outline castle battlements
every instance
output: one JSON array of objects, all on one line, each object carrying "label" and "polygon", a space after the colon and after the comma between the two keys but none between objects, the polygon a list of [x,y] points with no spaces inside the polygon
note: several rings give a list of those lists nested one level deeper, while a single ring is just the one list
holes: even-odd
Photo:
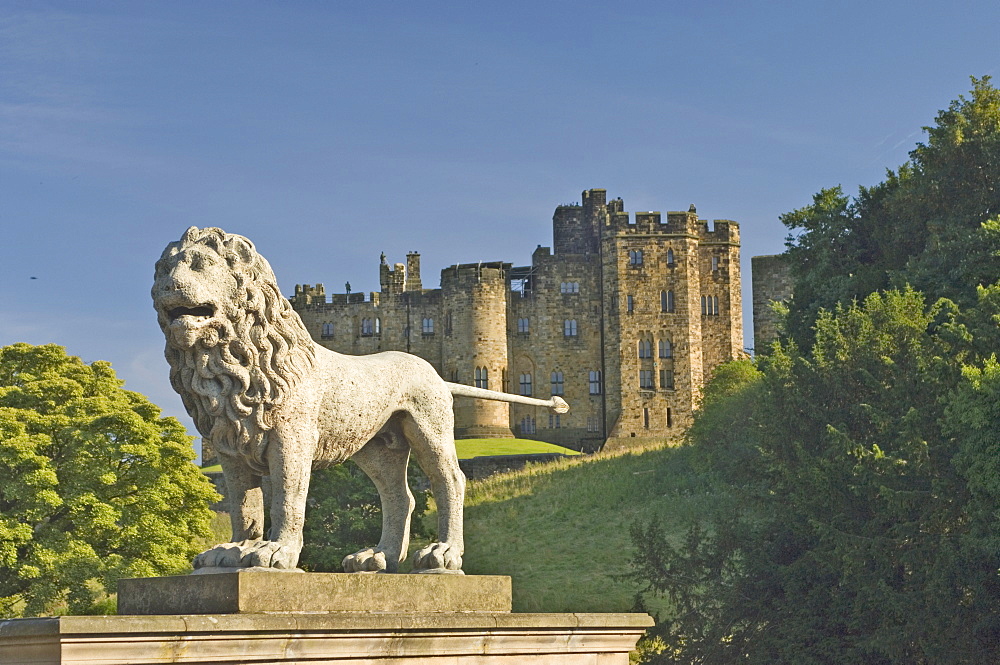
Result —
[{"label": "castle battlements", "polygon": [[742,355],[742,300],[740,288],[738,224],[729,220],[701,221],[693,207],[685,212],[626,212],[622,198],[608,200],[606,189],[583,191],[580,203],[557,205],[552,216],[553,246],[536,246],[530,267],[495,260],[455,264],[441,270],[440,289],[422,289],[419,252],[407,252],[405,263],[387,264],[384,254],[379,263],[380,293],[326,294],[323,285],[296,285],[292,303],[315,339],[332,350],[356,355],[398,349],[419,355],[431,363],[446,380],[537,397],[562,396],[572,405],[569,414],[555,415],[537,407],[460,399],[455,402],[456,436],[516,436],[535,438],[589,451],[611,442],[622,444],[657,439],[679,440],[692,417],[704,377],[718,364]]}]

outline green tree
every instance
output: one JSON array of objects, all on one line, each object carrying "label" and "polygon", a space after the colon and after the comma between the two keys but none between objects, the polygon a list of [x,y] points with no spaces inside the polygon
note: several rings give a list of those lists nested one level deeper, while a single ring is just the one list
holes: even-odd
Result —
[{"label": "green tree", "polygon": [[[380,540],[382,515],[380,497],[372,481],[351,460],[344,463],[313,472],[310,482],[310,491],[304,526],[304,544],[300,559],[301,568],[313,572],[342,572],[342,560],[348,555],[365,548],[372,547]],[[411,519],[411,539],[428,535],[422,519],[428,505],[426,492],[418,491],[413,493],[416,504]],[[407,474],[419,486],[427,484],[426,478],[417,466],[411,462]]]},{"label": "green tree", "polygon": [[87,365],[57,345],[33,346],[23,343],[0,348],[0,468],[5,469],[0,482],[0,614],[32,616],[55,611],[88,612],[104,591],[113,592],[117,578],[186,573],[198,547],[192,543],[197,535],[208,535],[211,514],[207,504],[218,497],[205,476],[195,467],[191,439],[177,419],[160,417],[160,410],[142,395],[123,389],[109,363],[100,361]]},{"label": "green tree", "polygon": [[995,360],[966,367],[973,344],[954,304],[944,300],[926,308],[920,294],[909,290],[870,295],[863,303],[821,312],[815,324],[815,342],[805,355],[790,341],[759,362],[760,377],[734,384],[721,398],[706,402],[692,430],[692,447],[716,461],[731,452],[740,464],[712,464],[722,496],[715,511],[701,516],[680,542],[668,540],[656,522],[634,528],[636,577],[646,582],[647,593],[668,595],[677,609],[659,625],[667,649],[656,657],[660,663],[795,663],[948,664],[994,662],[1000,659],[1000,594],[996,472],[1000,441],[989,426],[1000,413],[1000,367]]},{"label": "green tree", "polygon": [[795,282],[787,329],[803,349],[811,346],[813,325],[818,311],[859,300],[876,291],[910,285],[933,299],[945,296],[965,308],[977,304],[976,287],[991,285],[1000,273],[998,218],[1000,209],[1000,117],[1000,92],[990,84],[990,78],[972,79],[973,87],[968,98],[961,96],[936,116],[936,125],[924,128],[929,138],[911,151],[909,160],[876,186],[864,188],[851,200],[838,187],[820,191],[810,205],[783,215],[781,219],[791,232],[786,242]]}]

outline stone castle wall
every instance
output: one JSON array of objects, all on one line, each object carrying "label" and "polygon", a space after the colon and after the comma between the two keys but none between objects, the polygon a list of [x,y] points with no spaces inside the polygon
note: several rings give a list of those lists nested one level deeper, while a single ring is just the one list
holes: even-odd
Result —
[{"label": "stone castle wall", "polygon": [[763,351],[778,337],[777,316],[773,309],[773,304],[787,301],[791,297],[793,289],[793,281],[786,254],[751,257],[752,274],[754,337],[754,348]]},{"label": "stone castle wall", "polygon": [[560,393],[572,407],[570,413],[557,416],[544,408],[467,399],[456,399],[456,436],[518,436],[548,441],[583,450],[595,450],[608,441],[679,440],[691,420],[703,382],[716,365],[743,354],[742,306],[738,224],[724,219],[709,225],[695,211],[626,213],[621,199],[607,200],[605,189],[584,191],[580,204],[557,206],[553,218],[553,250],[541,246],[534,252],[531,266],[516,267],[500,262],[455,265],[442,270],[440,289],[423,289],[418,253],[409,253],[406,264],[380,264],[380,293],[327,295],[322,285],[298,285],[291,301],[315,339],[336,352],[360,354],[389,350],[409,351],[428,360],[446,380],[546,399]]}]

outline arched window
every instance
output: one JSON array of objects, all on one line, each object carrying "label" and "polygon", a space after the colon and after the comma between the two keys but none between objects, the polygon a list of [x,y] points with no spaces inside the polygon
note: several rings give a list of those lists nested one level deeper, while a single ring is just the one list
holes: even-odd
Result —
[{"label": "arched window", "polygon": [[564,320],[564,337],[577,337],[577,321],[574,319]]},{"label": "arched window", "polygon": [[643,263],[643,250],[629,250],[629,262],[631,266],[641,266]]},{"label": "arched window", "polygon": [[381,321],[379,317],[376,317],[374,321],[374,332],[377,336],[381,334]]},{"label": "arched window", "polygon": [[371,318],[363,318],[361,321],[361,336],[371,336],[373,333],[373,324]]},{"label": "arched window", "polygon": [[651,340],[638,340],[638,358],[652,358],[651,347]]},{"label": "arched window", "polygon": [[551,372],[551,395],[556,396],[560,396],[564,395],[564,374],[560,371]]},{"label": "arched window", "polygon": [[517,332],[520,334],[528,334],[530,330],[530,323],[529,318],[523,317],[525,318],[519,318],[517,322]]},{"label": "arched window", "polygon": [[321,334],[322,338],[332,338],[334,335],[334,323],[323,323],[322,328]]},{"label": "arched window", "polygon": [[659,343],[658,353],[659,357],[663,359],[672,358],[672,347],[670,339],[661,339]]},{"label": "arched window", "polygon": [[525,373],[520,375],[519,380],[519,394],[523,396],[532,396],[532,377],[530,373]]},{"label": "arched window", "polygon": [[673,267],[675,263],[674,253],[672,249],[668,249],[666,257],[667,259],[667,263],[668,267]]},{"label": "arched window", "polygon": [[422,335],[434,335],[434,323],[433,318],[422,318]]},{"label": "arched window", "polygon": [[673,290],[668,290],[666,296],[667,300],[666,305],[666,312],[671,313],[675,313],[675,299]]},{"label": "arched window", "polygon": [[487,389],[489,388],[488,381],[488,369],[485,367],[477,367],[475,370],[475,386],[479,388]]}]

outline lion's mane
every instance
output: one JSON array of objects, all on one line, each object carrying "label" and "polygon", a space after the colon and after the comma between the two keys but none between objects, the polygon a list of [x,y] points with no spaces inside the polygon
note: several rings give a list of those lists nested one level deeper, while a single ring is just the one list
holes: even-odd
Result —
[{"label": "lion's mane", "polygon": [[[258,473],[267,473],[265,454],[278,411],[289,391],[313,367],[315,356],[314,344],[300,318],[280,292],[272,269],[247,238],[214,228],[199,229],[190,227],[179,242],[168,245],[156,266],[157,277],[170,272],[178,264],[182,250],[198,245],[213,251],[226,261],[236,280],[243,302],[217,304],[229,315],[221,316],[191,348],[178,348],[168,333],[165,355],[171,369],[170,379],[201,434],[219,454],[240,456]],[[168,325],[161,311],[161,327]]]}]

